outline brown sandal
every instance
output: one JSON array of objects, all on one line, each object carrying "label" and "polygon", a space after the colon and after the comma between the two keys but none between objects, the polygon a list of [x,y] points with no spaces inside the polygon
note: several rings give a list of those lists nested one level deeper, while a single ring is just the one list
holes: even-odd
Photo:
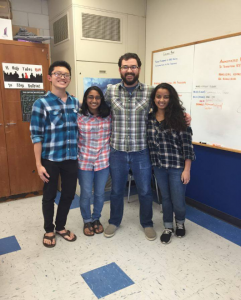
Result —
[{"label": "brown sandal", "polygon": [[[103,233],[104,229],[102,225],[99,220],[95,220],[92,224],[93,228],[94,228],[94,232],[97,234]],[[100,232],[99,230],[101,225],[102,229]]]},{"label": "brown sandal", "polygon": [[[43,237],[43,241],[43,245],[48,248],[52,248],[55,247],[56,243],[55,241],[55,244],[52,244],[52,242],[55,238],[55,235],[51,236],[46,236],[46,232]],[[45,242],[44,241],[45,239],[48,240],[52,241],[51,242],[51,244],[49,244]]]},{"label": "brown sandal", "polygon": [[66,232],[62,233],[56,231],[56,234],[60,235],[62,237],[67,241],[70,242],[74,242],[77,238],[75,234],[74,235],[74,236],[71,240],[66,238],[66,236],[69,236],[70,238],[70,232],[68,229]]},{"label": "brown sandal", "polygon": [[[83,233],[87,236],[93,236],[94,234],[94,230],[92,226],[92,223],[90,222],[88,222],[84,224]],[[90,233],[88,235],[85,231],[85,229],[88,228]]]}]

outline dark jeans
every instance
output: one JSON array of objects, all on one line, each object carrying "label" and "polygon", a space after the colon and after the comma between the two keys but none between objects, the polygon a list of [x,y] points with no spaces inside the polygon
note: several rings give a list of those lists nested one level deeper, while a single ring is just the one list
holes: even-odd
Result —
[{"label": "dark jeans", "polygon": [[186,185],[182,183],[181,178],[182,173],[184,168],[159,168],[155,166],[154,171],[158,185],[161,191],[162,198],[163,216],[163,220],[165,228],[173,228],[173,211],[175,214],[175,221],[181,224],[184,224],[185,220],[186,208],[185,197]]},{"label": "dark jeans", "polygon": [[141,151],[132,152],[128,152],[120,151],[116,150],[111,147],[110,158],[110,172],[112,180],[112,187],[110,199],[111,208],[110,217],[109,223],[114,225],[119,226],[122,220],[123,215],[124,201],[124,192],[126,185],[128,177],[129,169],[131,169],[133,174],[136,185],[139,198],[140,206],[140,222],[143,228],[153,226],[152,217],[153,212],[152,209],[152,205],[153,197],[152,193],[151,184],[152,168],[149,155],[149,150],[145,149]]},{"label": "dark jeans", "polygon": [[42,159],[42,164],[45,168],[48,174],[50,175],[49,182],[44,184],[43,193],[42,205],[44,220],[44,228],[46,232],[53,232],[55,227],[53,223],[54,211],[54,201],[56,197],[58,184],[58,179],[60,174],[61,180],[61,197],[59,203],[55,222],[57,232],[65,229],[66,222],[68,213],[73,199],[75,195],[77,180],[78,168],[78,164],[77,160],[68,160],[60,162],[55,162],[44,159]]}]

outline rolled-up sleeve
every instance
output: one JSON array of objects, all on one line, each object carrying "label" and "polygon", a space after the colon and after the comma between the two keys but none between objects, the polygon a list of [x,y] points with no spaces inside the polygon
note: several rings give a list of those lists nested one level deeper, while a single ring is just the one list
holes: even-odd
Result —
[{"label": "rolled-up sleeve", "polygon": [[192,143],[192,131],[191,127],[188,127],[186,131],[181,131],[180,134],[180,138],[182,142],[183,156],[184,160],[189,159],[191,159],[193,161],[196,159]]},{"label": "rolled-up sleeve", "polygon": [[43,142],[44,134],[44,129],[46,114],[43,103],[41,101],[37,100],[36,100],[32,108],[31,121],[30,125],[31,139],[33,144],[40,142]]}]

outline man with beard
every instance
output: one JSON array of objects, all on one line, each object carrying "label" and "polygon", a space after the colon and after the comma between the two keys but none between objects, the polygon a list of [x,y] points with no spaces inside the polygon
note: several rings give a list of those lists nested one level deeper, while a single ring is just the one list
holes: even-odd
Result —
[{"label": "man with beard", "polygon": [[109,225],[106,229],[104,234],[107,238],[114,236],[116,230],[122,221],[124,204],[124,191],[128,177],[129,169],[131,169],[134,176],[140,203],[140,222],[144,230],[146,238],[151,241],[156,239],[156,233],[153,228],[152,215],[152,197],[151,180],[152,170],[147,143],[146,130],[146,124],[148,115],[150,108],[150,97],[153,87],[143,84],[138,81],[141,68],[141,61],[137,54],[133,53],[127,53],[120,57],[118,64],[122,82],[115,85],[109,85],[105,97],[106,101],[111,106],[112,122],[111,149],[110,154],[110,171],[112,179],[112,187],[110,199],[111,210],[110,213]]}]

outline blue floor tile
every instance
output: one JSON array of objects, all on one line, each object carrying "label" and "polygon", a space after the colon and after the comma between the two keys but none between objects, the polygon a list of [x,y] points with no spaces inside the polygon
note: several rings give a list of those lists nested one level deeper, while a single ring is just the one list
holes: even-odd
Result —
[{"label": "blue floor tile", "polygon": [[21,250],[21,248],[15,236],[12,236],[8,237],[0,239],[0,255],[2,255],[13,252],[20,250]]},{"label": "blue floor tile", "polygon": [[[70,209],[74,209],[80,207],[79,204],[79,196],[75,194],[75,196],[72,202]],[[60,198],[61,194],[62,193],[58,191],[57,194],[56,199],[55,197],[55,202],[58,206]]]},{"label": "blue floor tile", "polygon": [[211,231],[232,242],[240,246],[241,246],[241,229],[223,221],[207,214],[195,208],[188,206],[187,205],[186,218],[195,223]]},{"label": "blue floor tile", "polygon": [[96,269],[85,273],[81,275],[95,295],[99,299],[131,285],[135,283],[114,263],[112,263],[105,266]]},{"label": "blue floor tile", "polygon": [[[197,209],[187,205],[186,218],[195,223],[211,231],[232,242],[240,246],[241,246],[241,229],[234,226],[205,213]],[[75,195],[75,197],[73,201],[70,209],[79,208],[79,196]],[[130,195],[136,195],[137,191],[136,186],[131,186]],[[105,201],[110,201],[110,191],[105,192]],[[55,201],[58,205],[60,197],[60,192],[58,192]],[[153,201],[158,203],[155,191],[153,191]],[[128,189],[126,188],[124,196],[127,197]],[[93,204],[93,198],[92,201]]]},{"label": "blue floor tile", "polygon": [[[79,201],[79,196],[77,195],[75,195],[75,197],[73,201],[72,202],[70,209],[80,208]],[[61,192],[58,191],[57,194],[55,201],[55,202],[58,206],[60,200]],[[131,189],[130,194],[131,196],[137,194],[137,191],[135,186],[132,186]],[[105,194],[105,201],[109,201],[110,199],[110,195],[111,191],[106,191]],[[126,197],[128,194],[128,189],[126,188],[124,196]],[[93,204],[93,197],[92,195],[91,204]],[[154,201],[156,201],[155,198]]]}]

